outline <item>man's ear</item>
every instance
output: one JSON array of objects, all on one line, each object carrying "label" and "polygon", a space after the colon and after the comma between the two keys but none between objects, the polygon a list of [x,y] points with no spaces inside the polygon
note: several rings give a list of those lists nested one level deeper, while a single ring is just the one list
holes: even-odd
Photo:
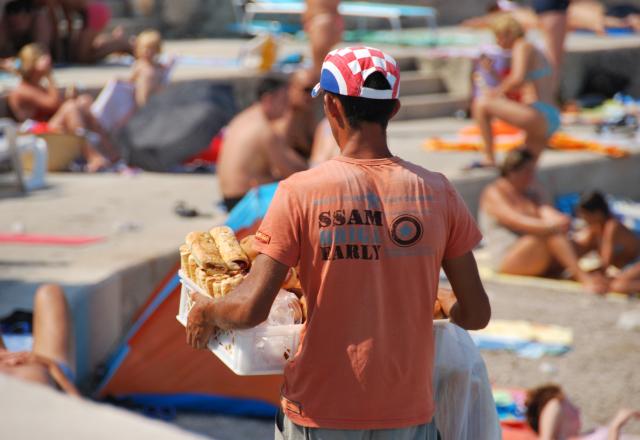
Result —
[{"label": "man's ear", "polygon": [[390,118],[388,119],[392,119],[397,114],[401,107],[401,104],[399,99],[396,99],[395,105]]},{"label": "man's ear", "polygon": [[326,111],[328,116],[335,120],[340,127],[344,129],[345,125],[344,110],[341,101],[337,98],[328,93],[325,93],[323,98]]}]

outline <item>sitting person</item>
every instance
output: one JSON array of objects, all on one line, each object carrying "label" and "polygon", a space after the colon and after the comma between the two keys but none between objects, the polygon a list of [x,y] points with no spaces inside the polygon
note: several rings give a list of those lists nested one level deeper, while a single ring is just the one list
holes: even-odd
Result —
[{"label": "sitting person", "polygon": [[267,77],[258,85],[258,101],[234,117],[225,131],[217,168],[221,190],[226,208],[230,211],[252,187],[283,179],[296,172],[307,168],[306,162],[287,142],[284,136],[277,131],[274,124],[286,112],[288,96],[287,81],[276,77]]},{"label": "sitting person", "polygon": [[[482,135],[485,150],[484,159],[478,166],[495,166],[494,141],[491,125],[492,119],[497,118],[525,131],[527,146],[537,158],[546,147],[550,137],[560,126],[560,113],[553,103],[553,94],[552,67],[541,52],[526,40],[523,28],[512,16],[502,14],[492,22],[492,28],[499,46],[504,49],[512,50],[511,68],[509,74],[495,87],[484,90],[475,100],[472,106],[472,113]],[[520,103],[509,99],[506,95],[520,88],[527,92]]]},{"label": "sitting person", "polygon": [[[8,106],[13,118],[19,122],[30,120],[41,126],[45,124],[47,130],[76,135],[89,138],[90,133],[96,133],[100,144],[113,161],[117,158],[117,154],[107,135],[92,115],[89,109],[93,99],[87,95],[65,99],[61,95],[52,76],[51,58],[36,44],[29,44],[22,49],[19,54],[21,83],[8,95]],[[102,155],[92,143],[86,141],[83,150],[83,155],[86,160],[88,171],[97,171],[109,165],[109,160]]]},{"label": "sitting person", "polygon": [[73,370],[69,367],[71,363],[70,336],[70,322],[68,306],[63,291],[58,285],[46,285],[39,286],[34,299],[33,324],[33,350],[20,352],[11,352],[6,347],[0,331],[0,373],[10,375],[20,379],[57,388],[71,395],[81,396],[74,384]]},{"label": "sitting person", "polygon": [[538,435],[540,440],[620,440],[620,433],[625,424],[633,418],[640,419],[640,410],[620,409],[607,427],[601,427],[590,433],[580,435],[580,413],[578,408],[572,403],[559,386],[550,384],[529,390],[526,401],[526,416],[528,424]]},{"label": "sitting person", "polygon": [[158,58],[162,50],[162,39],[160,33],[154,30],[145,30],[138,35],[135,42],[134,54],[136,58],[132,73],[131,80],[135,88],[135,101],[138,108],[142,108],[146,103],[151,95],[158,92],[166,84],[170,65],[164,65],[159,62]]},{"label": "sitting person", "polygon": [[599,254],[601,261],[601,267],[606,270],[610,265],[621,270],[610,283],[610,290],[625,293],[640,293],[640,238],[627,228],[611,214],[608,204],[603,195],[596,191],[582,196],[578,205],[577,213],[587,224],[586,228],[574,238],[582,253],[594,250]]},{"label": "sitting person", "polygon": [[287,109],[281,118],[275,121],[276,130],[285,138],[288,145],[306,159],[310,157],[314,137],[314,133],[317,125],[318,119],[315,114],[314,100],[311,96],[311,92],[317,81],[310,70],[300,69],[293,73],[289,81],[288,94],[288,104]]},{"label": "sitting person", "polygon": [[501,168],[501,176],[485,188],[481,194],[478,218],[491,258],[491,264],[496,271],[507,274],[533,276],[543,276],[548,274],[554,269],[565,269],[588,290],[597,293],[603,293],[608,290],[604,277],[584,272],[578,265],[578,256],[567,234],[571,223],[570,218],[562,214],[544,202],[539,191],[533,187],[535,172],[535,159],[532,153],[525,149],[511,151],[507,156]]}]

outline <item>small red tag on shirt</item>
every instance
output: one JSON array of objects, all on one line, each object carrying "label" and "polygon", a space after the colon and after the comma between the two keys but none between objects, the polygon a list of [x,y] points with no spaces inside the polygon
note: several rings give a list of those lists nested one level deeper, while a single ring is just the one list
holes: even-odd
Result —
[{"label": "small red tag on shirt", "polygon": [[255,235],[255,239],[265,244],[269,244],[271,239],[270,235],[264,233],[260,231],[257,231]]}]

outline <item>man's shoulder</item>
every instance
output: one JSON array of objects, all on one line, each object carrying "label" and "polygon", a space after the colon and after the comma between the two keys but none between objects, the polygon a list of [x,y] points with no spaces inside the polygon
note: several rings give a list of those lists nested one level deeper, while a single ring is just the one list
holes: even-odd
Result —
[{"label": "man's shoulder", "polygon": [[402,159],[398,162],[403,168],[407,169],[412,173],[418,176],[424,180],[425,184],[432,186],[440,187],[444,186],[446,187],[450,186],[450,183],[446,176],[442,173],[430,170],[424,167],[408,161]]},{"label": "man's shoulder", "polygon": [[327,183],[331,180],[333,175],[332,172],[335,168],[340,166],[338,161],[332,160],[330,159],[318,165],[303,171],[297,172],[291,175],[282,181],[287,186],[301,190],[305,190],[305,188],[314,187],[321,183]]}]

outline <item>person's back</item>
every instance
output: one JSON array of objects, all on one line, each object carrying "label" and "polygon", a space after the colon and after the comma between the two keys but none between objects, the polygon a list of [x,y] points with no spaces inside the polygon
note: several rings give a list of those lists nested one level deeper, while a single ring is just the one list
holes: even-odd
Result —
[{"label": "person's back", "polygon": [[[442,176],[395,157],[378,159],[355,159],[339,156],[309,171],[296,174],[280,183],[279,191],[290,203],[292,221],[301,225],[300,236],[309,238],[300,255],[300,275],[308,306],[308,324],[305,331],[303,349],[286,369],[283,395],[292,402],[304,402],[300,418],[288,414],[294,422],[347,429],[367,426],[371,429],[420,424],[431,417],[433,409],[431,375],[433,357],[431,313],[437,290],[441,260],[466,253],[479,239],[475,226],[451,184]],[[331,384],[326,383],[327,374],[338,371],[351,373],[332,376]],[[267,223],[259,231],[268,231],[278,225]],[[456,218],[464,221],[456,225]]]},{"label": "person's back", "polygon": [[265,183],[273,180],[269,171],[268,162],[264,156],[266,152],[262,146],[266,139],[270,137],[271,128],[258,103],[253,105],[236,116],[225,130],[224,134],[223,143],[218,161],[217,172],[223,196],[229,198],[240,197],[256,184]]}]

